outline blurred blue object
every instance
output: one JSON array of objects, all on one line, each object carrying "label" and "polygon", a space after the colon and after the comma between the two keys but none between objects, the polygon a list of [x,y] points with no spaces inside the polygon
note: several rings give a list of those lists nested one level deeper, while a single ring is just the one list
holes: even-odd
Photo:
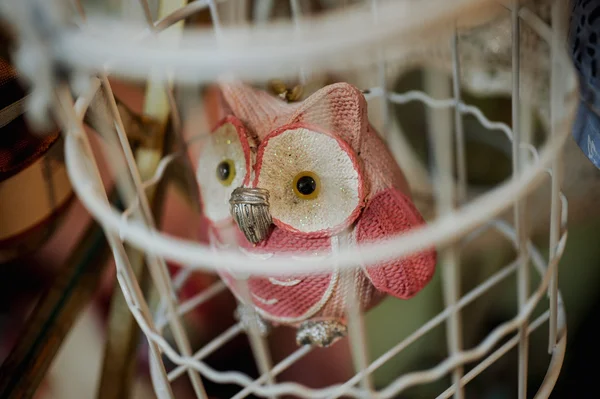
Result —
[{"label": "blurred blue object", "polygon": [[600,48],[599,44],[600,34],[600,0],[572,0],[572,11],[570,21],[569,46],[574,65],[578,72],[580,84],[580,101],[573,127],[573,135],[580,148],[596,167],[600,169],[600,81],[599,77],[600,59]]}]

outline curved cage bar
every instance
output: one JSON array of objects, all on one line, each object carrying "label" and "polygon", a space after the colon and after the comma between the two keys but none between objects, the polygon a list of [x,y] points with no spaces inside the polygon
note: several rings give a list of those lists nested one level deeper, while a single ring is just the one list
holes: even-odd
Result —
[{"label": "curved cage bar", "polygon": [[[564,46],[566,6],[560,1],[503,2],[486,0],[370,1],[350,5],[335,1],[319,15],[304,13],[299,1],[291,0],[288,20],[267,21],[274,2],[197,0],[163,7],[156,18],[145,0],[141,2],[147,25],[85,15],[82,5],[68,18],[54,12],[42,28],[22,28],[21,62],[40,43],[50,56],[43,67],[69,66],[66,76],[28,73],[36,84],[30,112],[40,117],[47,105],[64,129],[66,166],[75,192],[96,220],[102,224],[116,260],[117,278],[132,313],[149,342],[151,373],[158,398],[173,398],[172,381],[187,375],[198,398],[208,397],[203,381],[239,385],[240,391],[233,397],[294,395],[308,398],[367,397],[392,398],[411,387],[451,376],[451,383],[438,397],[464,398],[464,386],[515,347],[518,352],[519,399],[527,397],[529,335],[547,322],[550,364],[536,397],[548,397],[558,377],[566,345],[565,311],[558,288],[558,267],[567,239],[567,200],[561,192],[561,150],[567,138],[576,103],[577,82]],[[435,218],[425,226],[380,242],[345,248],[324,260],[280,257],[276,260],[251,258],[232,248],[221,248],[167,235],[156,227],[146,194],[162,181],[170,164],[189,155],[184,150],[158,159],[150,174],[139,171],[108,77],[115,76],[144,81],[167,90],[160,101],[171,111],[171,128],[186,148],[202,139],[207,126],[195,126],[196,133],[184,139],[185,119],[173,92],[233,77],[260,84],[275,76],[304,80],[332,72],[361,84],[370,107],[369,114],[389,144],[403,135],[391,119],[390,107],[419,102],[426,109],[430,148],[431,169],[421,165]],[[322,388],[311,388],[295,382],[277,382],[277,376],[315,349],[304,345],[274,365],[258,324],[234,324],[194,353],[181,318],[227,289],[222,281],[182,301],[176,294],[195,270],[213,273],[223,269],[244,275],[285,275],[298,272],[313,273],[336,269],[345,272],[358,267],[356,258],[370,264],[406,256],[430,247],[438,248],[444,309],[373,361],[368,356],[363,315],[357,309],[356,292],[349,292],[348,330],[356,374],[346,382]],[[476,196],[468,194],[464,120],[468,115],[511,147],[512,177]],[[518,308],[512,318],[495,327],[477,346],[464,348],[461,312],[495,286],[515,276]],[[467,292],[461,292],[461,252],[465,245],[489,231],[497,231],[515,250],[515,259]],[[447,335],[448,358],[429,369],[402,374],[383,388],[374,386],[371,374],[442,323]],[[503,65],[511,78],[508,85],[497,85],[483,69],[477,69],[477,58],[460,47],[474,44],[469,31],[485,42],[485,31],[497,26],[502,21],[511,65]],[[246,330],[260,374],[257,379],[235,370],[218,372],[203,361]],[[89,111],[96,111],[105,149],[126,208],[121,212],[109,203],[83,121]],[[549,253],[544,255],[531,241],[527,219],[527,199],[534,190],[550,182]],[[462,87],[479,88],[486,96],[497,92],[512,95],[511,123],[492,120],[463,97]],[[131,266],[125,243],[143,252],[161,304],[152,311]],[[425,68],[424,90],[397,92],[390,81],[392,74],[415,67]],[[29,0],[2,11],[25,23],[42,10],[66,4]],[[547,132],[542,145],[534,143],[523,123],[525,105],[534,108]],[[208,9],[212,24],[206,29],[182,29],[182,22]],[[534,63],[522,53],[534,50],[547,55]],[[181,264],[182,271],[172,277],[165,262]],[[525,30],[537,36],[534,46],[522,41]],[[418,181],[418,166],[407,173],[409,182]],[[250,295],[245,280],[239,281],[241,295]],[[401,140],[399,155],[412,153]],[[406,167],[408,160],[398,155],[398,162]],[[247,21],[251,2],[253,21]],[[42,40],[43,29],[53,33]],[[538,275],[530,276],[531,263]],[[173,343],[164,337],[169,329]],[[538,84],[547,89],[539,94]]]}]

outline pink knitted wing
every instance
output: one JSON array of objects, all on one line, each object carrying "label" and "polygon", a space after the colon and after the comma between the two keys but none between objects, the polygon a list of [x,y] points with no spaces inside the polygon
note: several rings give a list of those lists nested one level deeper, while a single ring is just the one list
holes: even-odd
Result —
[{"label": "pink knitted wing", "polygon": [[[380,192],[371,199],[360,218],[356,228],[356,238],[358,243],[371,242],[398,234],[423,224],[424,220],[409,198],[398,190],[391,188]],[[401,259],[386,262],[367,267],[367,274],[372,283],[378,290],[402,299],[408,299],[417,294],[432,278],[435,270],[436,258],[436,251],[432,249]]]}]

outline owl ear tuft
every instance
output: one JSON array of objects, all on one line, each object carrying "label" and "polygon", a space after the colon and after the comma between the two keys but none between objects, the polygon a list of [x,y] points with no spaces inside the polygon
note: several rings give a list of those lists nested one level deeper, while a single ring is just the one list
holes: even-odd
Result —
[{"label": "owl ear tuft", "polygon": [[355,151],[359,151],[360,145],[368,126],[367,103],[361,91],[348,83],[336,83],[325,87],[314,93],[304,101],[292,116],[288,123],[302,123],[322,127],[335,134],[348,143]]},{"label": "owl ear tuft", "polygon": [[327,86],[317,91],[301,103],[286,103],[265,91],[256,89],[242,82],[220,82],[218,88],[219,94],[215,95],[219,119],[223,117],[223,112],[234,115],[241,120],[260,141],[273,130],[282,125],[297,123],[304,123],[320,127],[337,135],[346,142],[356,151],[360,148],[360,144],[368,125],[367,108],[366,100],[360,90],[347,83],[338,83]]},{"label": "owl ear tuft", "polygon": [[294,109],[294,105],[286,103],[265,91],[256,89],[250,86],[236,81],[231,82],[223,82],[219,84],[219,88],[224,101],[229,108],[230,112],[242,121],[257,137],[260,141],[269,133],[280,124],[280,121],[290,115]]}]

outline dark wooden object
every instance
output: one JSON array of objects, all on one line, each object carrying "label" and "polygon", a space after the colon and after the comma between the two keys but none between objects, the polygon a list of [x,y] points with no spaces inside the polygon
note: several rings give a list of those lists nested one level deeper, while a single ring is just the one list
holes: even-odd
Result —
[{"label": "dark wooden object", "polygon": [[63,342],[81,312],[88,304],[96,292],[101,281],[100,277],[109,257],[109,249],[101,228],[96,222],[91,222],[79,244],[49,289],[42,295],[20,334],[20,339],[0,368],[0,398],[4,399],[31,398],[46,374]]}]

